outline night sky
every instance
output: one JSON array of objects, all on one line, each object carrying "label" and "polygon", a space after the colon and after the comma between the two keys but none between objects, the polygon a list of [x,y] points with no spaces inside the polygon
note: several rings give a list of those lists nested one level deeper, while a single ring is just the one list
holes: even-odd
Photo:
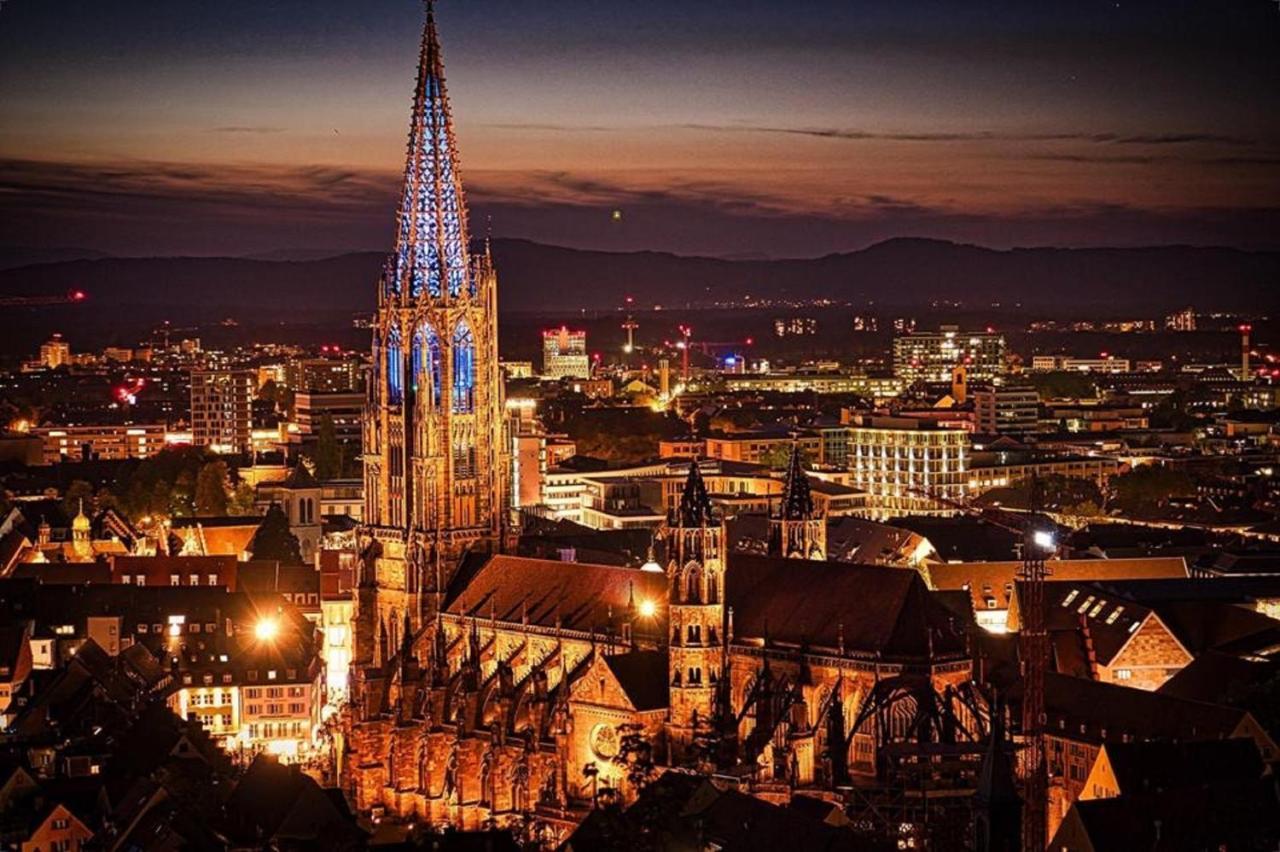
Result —
[{"label": "night sky", "polygon": [[[1274,0],[1220,0],[1148,2],[753,0],[441,0],[438,16],[474,231],[582,247],[738,255],[806,256],[857,248],[891,236],[934,236],[995,246],[1195,243],[1280,248],[1280,5]],[[388,249],[423,16],[415,0],[7,0],[0,9],[0,245],[89,248],[120,254],[247,254],[282,249]]]}]

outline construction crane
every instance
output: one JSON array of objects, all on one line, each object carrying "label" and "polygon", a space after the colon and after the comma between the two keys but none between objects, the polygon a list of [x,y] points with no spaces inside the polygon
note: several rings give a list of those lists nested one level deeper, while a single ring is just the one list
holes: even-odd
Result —
[{"label": "construction crane", "polygon": [[59,295],[0,296],[0,307],[38,307],[68,304],[78,304],[84,302],[87,298],[85,291],[78,289],[73,289],[63,294]]},{"label": "construction crane", "polygon": [[[1047,842],[1047,804],[1048,795],[1045,735],[1044,677],[1047,666],[1048,644],[1044,618],[1044,584],[1048,573],[1045,557],[1057,549],[1053,531],[1037,527],[1033,514],[1025,517],[1008,512],[977,507],[971,503],[943,496],[927,489],[908,487],[907,491],[991,523],[1022,537],[1022,565],[1017,575],[1021,582],[1019,651],[1023,688],[1022,709],[1023,761],[1023,799],[1021,829],[1021,849],[1025,852],[1044,852]],[[1033,477],[1031,488],[1033,510],[1036,503],[1037,484]]]}]

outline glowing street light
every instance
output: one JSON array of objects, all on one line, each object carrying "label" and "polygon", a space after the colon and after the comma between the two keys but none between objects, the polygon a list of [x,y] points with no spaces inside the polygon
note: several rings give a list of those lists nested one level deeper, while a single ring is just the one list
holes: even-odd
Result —
[{"label": "glowing street light", "polygon": [[275,639],[279,633],[279,622],[274,618],[261,618],[254,626],[254,636],[260,641],[270,641]]},{"label": "glowing street light", "polygon": [[1051,531],[1043,530],[1036,530],[1033,534],[1033,543],[1038,547],[1046,551],[1052,551],[1056,549],[1056,540],[1054,535]]},{"label": "glowing street light", "polygon": [[639,602],[639,614],[645,618],[651,618],[655,616],[657,611],[657,604],[652,600],[646,599]]}]

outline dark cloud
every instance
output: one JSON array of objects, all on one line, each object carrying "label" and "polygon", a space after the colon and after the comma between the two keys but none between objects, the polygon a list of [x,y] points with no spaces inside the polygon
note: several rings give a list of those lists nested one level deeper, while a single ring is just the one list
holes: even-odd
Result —
[{"label": "dark cloud", "polygon": [[1172,133],[1129,135],[1113,133],[1026,133],[999,131],[948,132],[888,132],[846,128],[794,127],[736,124],[683,124],[681,128],[714,132],[737,132],[796,135],[856,141],[924,142],[931,143],[991,141],[1018,142],[1080,142],[1100,144],[1150,145],[1215,144],[1221,145],[1242,146],[1259,144],[1259,140],[1231,135],[1208,133]]},{"label": "dark cloud", "polygon": [[[479,173],[467,178],[473,222],[491,219],[495,235],[604,250],[660,249],[687,254],[729,255],[766,250],[773,256],[812,256],[853,249],[894,236],[927,236],[1000,247],[1023,245],[1131,245],[1184,243],[1274,248],[1280,229],[1280,208],[1180,207],[1149,209],[1110,204],[1047,205],[992,212],[934,205],[900,194],[868,193],[825,199],[822,210],[797,208],[797,203],[705,179],[669,178],[639,187],[608,178],[559,172]],[[0,160],[0,231],[10,245],[51,246],[79,245],[119,254],[243,254],[281,248],[388,249],[393,235],[399,175],[317,165],[286,168],[132,162],[93,164]],[[609,214],[614,208],[625,211],[620,223]]]}]

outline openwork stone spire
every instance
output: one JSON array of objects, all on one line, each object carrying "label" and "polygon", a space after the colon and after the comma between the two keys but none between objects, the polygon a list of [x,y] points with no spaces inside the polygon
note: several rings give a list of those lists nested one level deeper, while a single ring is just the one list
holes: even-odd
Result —
[{"label": "openwork stone spire", "polygon": [[475,285],[469,269],[467,218],[464,193],[457,170],[457,151],[445,81],[444,69],[432,4],[428,1],[411,122],[403,192],[398,212],[398,229],[394,265],[387,282],[388,294],[415,299],[423,295],[435,299],[474,295]]}]

